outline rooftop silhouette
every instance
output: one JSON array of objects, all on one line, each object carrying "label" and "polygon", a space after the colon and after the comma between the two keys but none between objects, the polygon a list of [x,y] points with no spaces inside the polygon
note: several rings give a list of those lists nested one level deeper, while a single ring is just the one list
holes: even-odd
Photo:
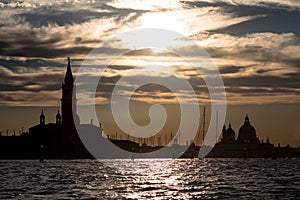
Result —
[{"label": "rooftop silhouette", "polygon": [[[102,133],[101,127],[94,126],[92,120],[90,124],[81,125],[80,120],[76,110],[76,95],[73,95],[76,89],[73,77],[70,58],[68,56],[68,62],[65,76],[62,85],[61,107],[57,112],[55,119],[55,123],[46,123],[47,116],[42,109],[39,117],[40,121],[37,125],[30,127],[28,132],[24,132],[19,136],[4,136],[0,135],[0,159],[71,159],[94,158],[85,147],[80,139],[76,129],[76,124],[80,124],[81,126],[97,132]],[[259,140],[254,127],[251,123],[248,115],[246,115],[244,122],[240,128],[237,137],[230,123],[227,130],[225,124],[223,128],[221,140],[214,147],[207,157],[294,157],[299,156],[299,149],[296,148],[276,146],[271,144],[269,138],[264,142]],[[138,142],[130,141],[128,137],[116,134],[111,138],[108,134],[106,138],[119,147],[129,152],[142,153],[149,152],[153,152],[168,144],[168,142],[175,137],[173,146],[167,148],[174,148],[185,149],[179,143],[179,136],[174,136],[171,131],[170,136],[166,135],[165,141],[159,136],[156,138],[151,138],[151,145],[137,137]],[[188,148],[182,157],[189,158],[193,158],[198,157],[200,148],[194,141],[189,145],[187,141]],[[72,104],[75,106],[72,111]]]}]

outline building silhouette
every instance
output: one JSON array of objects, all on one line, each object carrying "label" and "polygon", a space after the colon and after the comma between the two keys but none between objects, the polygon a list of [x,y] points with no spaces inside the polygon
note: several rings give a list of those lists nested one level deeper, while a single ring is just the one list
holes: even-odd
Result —
[{"label": "building silhouette", "polygon": [[248,115],[246,115],[244,123],[240,128],[239,130],[239,134],[237,140],[238,143],[245,144],[257,144],[259,143],[259,139],[257,137],[255,128],[250,123],[250,121]]},{"label": "building silhouette", "polygon": [[232,128],[230,123],[228,128],[224,125],[222,132],[222,138],[220,142],[216,144],[212,150],[208,155],[208,157],[224,157],[222,158],[231,157],[229,158],[238,157],[243,157],[266,158],[289,157],[294,157],[299,156],[299,149],[295,148],[291,148],[288,146],[281,148],[279,144],[276,148],[274,144],[270,143],[269,139],[268,137],[266,142],[260,141],[256,133],[255,127],[251,123],[248,115],[245,116],[244,124],[242,124],[236,137],[235,131]]},{"label": "building silhouette", "polygon": [[[74,80],[71,68],[70,62],[70,58],[68,56],[68,63],[66,73],[64,80],[62,84],[62,96],[61,101],[62,119],[62,123],[63,129],[65,134],[72,134],[74,130],[75,126],[75,123],[79,124],[80,122],[78,114],[77,116],[76,93],[76,88],[74,85]],[[73,107],[71,106],[74,105]],[[74,112],[74,117],[73,115]]]},{"label": "building silhouette", "polygon": [[[93,158],[82,143],[77,131],[76,127],[84,130],[87,134],[94,133],[98,136],[101,134],[101,137],[96,137],[92,142],[96,145],[108,145],[107,140],[102,137],[102,130],[101,127],[94,126],[91,119],[91,124],[80,124],[80,119],[77,113],[76,87],[74,84],[74,77],[73,77],[70,58],[69,57],[65,76],[62,84],[61,107],[53,118],[55,118],[55,123],[46,123],[48,117],[42,108],[39,118],[39,124],[30,127],[28,132],[24,132],[19,136],[4,136],[0,133],[0,159],[80,159]],[[212,149],[207,157],[235,158],[248,157],[263,158],[290,157],[299,157],[299,148],[283,147],[272,144],[268,138],[266,142],[259,140],[254,127],[250,122],[249,116],[246,115],[243,123],[240,128],[237,136],[230,123],[227,129],[225,125],[222,130],[222,138]],[[148,145],[145,141],[135,142],[129,140],[129,138],[125,139],[108,138],[108,140],[113,144],[129,152],[143,153],[155,151],[163,147],[160,141],[161,137],[158,137],[158,144]],[[194,141],[180,157],[187,158],[193,158],[198,157],[200,147]],[[174,145],[166,148],[186,149],[178,143],[176,137]],[[116,158],[113,151],[107,153],[114,158]],[[124,158],[128,157],[127,152],[123,155],[117,154]],[[104,154],[108,152],[97,152],[97,153]],[[89,146],[90,150],[96,146]],[[162,157],[165,155],[156,155]],[[173,137],[171,132],[171,139]]]},{"label": "building silhouette", "polygon": [[[79,125],[80,121],[76,109],[77,108],[76,101],[76,89],[74,85],[74,79],[71,67],[70,58],[68,58],[67,70],[62,84],[61,113],[58,109],[55,119],[55,123],[46,123],[47,116],[42,108],[39,118],[39,124],[36,125],[29,128],[29,132],[24,133],[20,136],[13,137],[0,137],[0,158],[14,159],[19,158],[71,158],[93,158],[91,156],[82,143],[77,133],[75,123]],[[97,127],[93,125],[89,125],[96,129]]]},{"label": "building silhouette", "polygon": [[228,129],[226,131],[226,127],[224,124],[222,132],[222,138],[221,142],[227,144],[231,144],[235,143],[235,131],[232,129],[231,124],[230,122]]}]

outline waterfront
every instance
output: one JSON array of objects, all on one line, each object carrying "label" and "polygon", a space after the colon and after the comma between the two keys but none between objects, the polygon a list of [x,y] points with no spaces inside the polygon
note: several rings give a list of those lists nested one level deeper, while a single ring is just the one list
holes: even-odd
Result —
[{"label": "waterfront", "polygon": [[[108,160],[105,165],[96,160],[46,160],[42,162],[34,160],[0,161],[0,199],[172,199],[193,199],[197,198],[202,199],[239,199],[243,198],[248,199],[296,199],[300,194],[300,159],[206,159],[202,160],[194,159],[156,159],[152,160],[144,159],[125,159],[123,160]],[[162,166],[166,163],[170,164],[167,166]]]}]

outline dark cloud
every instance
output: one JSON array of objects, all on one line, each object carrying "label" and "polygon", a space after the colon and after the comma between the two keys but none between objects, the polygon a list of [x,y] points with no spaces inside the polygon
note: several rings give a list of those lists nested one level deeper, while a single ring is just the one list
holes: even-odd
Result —
[{"label": "dark cloud", "polygon": [[266,76],[260,75],[243,76],[237,77],[223,77],[224,85],[227,87],[250,87],[259,88],[263,87],[272,88],[284,88],[299,89],[300,87],[300,73],[291,73],[283,77],[272,76],[264,75]]},{"label": "dark cloud", "polygon": [[221,74],[226,74],[237,73],[241,70],[240,69],[244,68],[241,66],[224,66],[220,69],[219,70]]},{"label": "dark cloud", "polygon": [[[0,33],[0,43],[4,44],[0,48],[1,55],[6,56],[16,56],[27,57],[54,58],[69,57],[81,55],[86,55],[95,48],[81,45],[82,46],[71,44],[59,45],[59,43],[64,42],[64,39],[67,39],[67,35],[63,35],[63,33],[51,34],[47,33],[43,31],[38,32],[34,31],[25,31],[18,33],[14,32],[8,33]],[[96,49],[98,53],[109,55],[122,53],[128,49],[122,49],[110,47],[100,47]]]},{"label": "dark cloud", "polygon": [[132,98],[136,99],[134,100],[141,99],[142,101],[146,98],[153,99],[153,100],[155,99],[159,99],[170,100],[177,99],[175,95],[168,95],[158,96],[157,93],[144,93],[136,92],[136,94],[135,92],[133,96],[132,94]]},{"label": "dark cloud", "polygon": [[[253,74],[237,76],[242,70],[253,66],[226,66],[221,68],[221,74],[234,74],[234,77],[223,76],[224,85],[227,92],[243,95],[256,96],[254,95],[261,96],[265,94],[279,95],[282,94],[299,94],[300,84],[300,73],[287,73],[275,76],[269,75],[266,73],[273,71],[272,69],[262,69],[258,68]],[[156,93],[162,94],[171,92],[163,86],[156,84],[162,77],[156,77],[138,76],[131,79],[130,78],[131,84],[138,84],[140,79],[151,82],[152,80],[153,84],[148,84],[139,88],[139,92],[146,92],[142,95],[147,95],[148,92],[150,96]],[[103,92],[98,96],[109,98],[117,82],[121,77],[119,74],[118,76],[108,77],[104,77],[101,79],[101,83],[98,87],[98,91]],[[208,94],[208,89],[205,82],[199,74],[196,76],[190,76],[188,79],[193,88],[197,93]],[[165,83],[170,84],[173,86],[182,81],[175,77],[169,76],[163,78]],[[221,91],[220,88],[214,87],[218,85],[210,85],[212,91],[217,93]],[[215,83],[213,75],[205,78],[213,84]],[[122,90],[128,91],[132,91],[132,87],[128,86],[122,86]],[[176,92],[180,93],[180,86],[178,85]]]},{"label": "dark cloud", "polygon": [[[61,40],[44,40],[37,37],[33,34],[28,33],[24,32],[23,36],[19,37],[15,36],[7,35],[1,38],[3,39],[2,43],[6,43],[6,45],[0,47],[1,55],[6,56],[26,57],[55,58],[71,56],[88,54],[93,48],[83,46],[61,47],[57,47],[56,43],[57,43]],[[13,41],[10,40],[13,39]]]},{"label": "dark cloud", "polygon": [[[136,93],[134,96],[139,98],[144,97],[148,98],[148,97],[164,99],[173,99],[176,94],[180,95],[186,89],[181,87],[180,83],[183,79],[173,76],[169,76],[163,77],[156,76],[138,75],[139,76],[129,78],[130,85],[125,85],[118,85],[119,89],[123,91],[134,91],[134,86],[130,86],[139,84],[142,79],[146,82],[150,82],[148,84],[142,85],[134,92]],[[118,76],[108,77],[102,77],[99,83],[97,90],[97,97],[103,97],[109,99],[111,98],[111,95],[116,85],[118,81],[121,77],[119,74]],[[193,88],[197,93],[207,92],[206,87],[202,79],[198,78],[194,78],[187,80]],[[79,87],[84,91],[87,91],[89,86],[89,82]],[[161,85],[156,83],[163,81],[167,85]],[[168,87],[173,87],[176,91],[171,91]],[[170,91],[171,93],[175,92],[174,95],[170,95]],[[159,97],[156,95],[160,94]]]},{"label": "dark cloud", "polygon": [[217,30],[211,32],[224,33],[234,35],[244,35],[249,33],[260,32],[286,33],[291,32],[296,33],[294,34],[300,35],[300,28],[298,25],[300,22],[300,12],[298,11],[291,11],[291,12],[283,10],[271,10],[271,8],[268,14],[267,12],[265,17],[258,18],[251,20],[247,21]]},{"label": "dark cloud", "polygon": [[245,16],[259,14],[263,14],[273,9],[276,10],[281,10],[292,11],[296,10],[296,9],[290,6],[276,3],[268,2],[255,2],[254,1],[252,5],[245,5],[248,3],[239,2],[219,1],[213,1],[215,2],[209,1],[182,1],[182,5],[183,4],[192,8],[199,7],[199,8],[208,7],[219,7],[223,9],[224,11],[229,12],[237,12],[239,17],[240,16]]},{"label": "dark cloud", "polygon": [[107,68],[118,70],[124,70],[133,69],[134,67],[133,66],[123,65],[109,65],[109,67]]},{"label": "dark cloud", "polygon": [[146,48],[142,49],[129,51],[127,54],[126,52],[126,56],[139,56],[143,57],[147,56],[162,57],[174,57],[172,58],[179,57],[176,54],[171,52],[167,50],[158,50],[150,48]]},{"label": "dark cloud", "polygon": [[[103,30],[103,37],[111,35],[113,29],[118,29],[122,26],[135,20],[147,11],[130,9],[121,9],[110,6],[103,3],[84,4],[62,3],[50,5],[40,5],[35,8],[26,9],[21,7],[4,7],[3,9],[6,13],[1,23],[0,42],[0,55],[7,56],[35,57],[50,58],[56,58],[60,57],[84,55],[88,54],[93,48],[86,45],[91,44],[102,44],[103,38],[95,39],[91,39],[85,36],[80,35],[80,28],[72,28],[73,26],[94,20],[101,19],[113,19],[115,27]],[[124,52],[116,48],[104,47],[100,50],[105,54],[112,54]],[[76,32],[70,32],[71,29]]]},{"label": "dark cloud", "polygon": [[55,91],[60,89],[62,80],[63,80],[63,74],[57,73],[51,73],[51,69],[49,69],[49,73],[48,74],[46,70],[42,73],[29,73],[25,74],[21,73],[16,73],[8,69],[3,71],[3,67],[0,71],[1,80],[0,81],[0,91],[7,91],[5,92],[14,91],[21,91],[19,92],[26,91]]},{"label": "dark cloud", "polygon": [[0,32],[0,42],[4,45],[0,47],[1,55],[6,56],[14,56],[31,57],[35,57],[50,58],[71,56],[77,54],[82,54],[87,53],[92,50],[90,48],[81,46],[65,47],[58,47],[57,43],[63,41],[65,36],[61,33],[50,34],[45,30],[31,30],[25,29],[21,31],[6,31]]},{"label": "dark cloud", "polygon": [[292,32],[300,36],[300,28],[298,24],[300,23],[300,11],[289,6],[282,5],[274,3],[263,3],[261,2],[256,5],[245,5],[235,2],[237,4],[232,4],[228,2],[223,2],[221,1],[213,2],[197,1],[195,2],[183,2],[183,4],[187,5],[194,8],[195,7],[203,8],[204,7],[214,7],[219,8],[225,13],[232,13],[235,17],[254,16],[262,16],[260,17],[249,20],[220,29],[211,31],[211,32],[224,33],[237,36],[241,35],[245,35],[249,33],[264,32],[283,33]]},{"label": "dark cloud", "polygon": [[37,59],[28,59],[23,61],[21,60],[13,59],[0,59],[0,66],[3,66],[13,71],[14,72],[15,72],[19,69],[16,67],[25,67],[29,69],[38,69],[38,68],[47,66],[48,67],[65,67],[66,65],[65,63],[61,63],[56,61],[51,60]]},{"label": "dark cloud", "polygon": [[51,102],[57,102],[57,105],[59,105],[59,102],[56,96],[51,95],[51,94],[35,92],[30,92],[26,91],[28,92],[23,92],[22,94],[18,93],[10,93],[7,95],[0,94],[0,105],[7,105],[9,106],[14,104],[20,106],[32,105],[36,103],[53,101]]},{"label": "dark cloud", "polygon": [[[143,13],[148,11],[140,10],[128,9],[116,8],[105,4],[105,2],[95,2],[91,4],[84,3],[82,4],[77,4],[62,2],[58,4],[39,6],[36,8],[31,8],[30,10],[22,9],[22,12],[20,14],[16,14],[15,17],[23,19],[34,27],[48,26],[50,24],[54,24],[58,26],[63,26],[75,24],[79,24],[90,21],[91,19],[108,18],[114,17],[116,21],[121,20],[126,17],[130,14],[136,14],[138,16]],[[135,19],[133,15],[131,19],[133,20]]]},{"label": "dark cloud", "polygon": [[[48,60],[33,59],[24,61],[15,60],[8,60],[0,59],[0,67],[3,65],[2,69],[0,68],[0,74],[1,78],[0,83],[0,91],[56,91],[61,89],[61,84],[63,80],[66,64]],[[110,87],[119,80],[120,76],[115,76],[113,77],[101,77],[100,83],[106,87],[100,88],[107,92],[112,91],[113,87]],[[83,77],[88,81],[78,89],[82,88],[88,89],[90,84],[94,84],[94,81],[98,78],[93,75],[80,76]],[[124,70],[132,69],[132,66],[121,65],[112,65],[108,68],[121,71]],[[20,67],[26,69],[32,68],[35,72],[28,72],[24,73],[19,71]],[[72,65],[74,73],[76,65]],[[99,66],[100,68],[105,67],[103,66]]]},{"label": "dark cloud", "polygon": [[[287,67],[285,66],[300,68],[300,59],[289,54],[280,51],[280,49],[276,48],[270,48],[262,46],[254,46],[248,45],[246,44],[245,46],[225,47],[220,48],[212,47],[207,47],[206,49],[212,58],[236,59],[240,59],[249,60],[261,63],[262,66],[267,64],[268,63],[278,63],[282,64],[283,67]],[[290,43],[298,44],[298,41],[292,41]],[[246,66],[249,67],[253,67],[251,66]],[[280,45],[283,46],[285,45]],[[283,47],[278,47],[281,48]]]},{"label": "dark cloud", "polygon": [[157,93],[167,93],[172,92],[171,90],[166,87],[165,86],[153,83],[149,83],[151,84],[147,84],[141,87],[137,90],[137,93],[142,93],[147,92],[157,95]]},{"label": "dark cloud", "polygon": [[3,94],[0,94],[0,99],[3,101],[14,101],[14,97],[13,99],[11,96]]},{"label": "dark cloud", "polygon": [[33,27],[37,27],[46,26],[53,24],[60,26],[64,26],[70,24],[78,24],[83,23],[92,19],[104,17],[110,17],[115,15],[117,13],[100,12],[96,12],[89,10],[85,10],[65,11],[61,8],[54,7],[48,6],[44,6],[27,13],[22,13],[15,16],[18,17],[23,18],[26,22],[30,23]]},{"label": "dark cloud", "polygon": [[285,58],[284,56],[281,60],[282,62],[290,66],[296,67],[296,68],[300,69],[300,58],[289,58],[286,56]]},{"label": "dark cloud", "polygon": [[289,94],[293,94],[298,95],[299,93],[299,92],[293,89],[289,88],[279,88],[281,87],[275,88],[266,88],[260,87],[262,88],[256,87],[250,88],[232,87],[230,87],[226,89],[227,94],[228,93],[232,93],[239,94],[243,96],[259,96],[272,95]]},{"label": "dark cloud", "polygon": [[[40,82],[28,81],[30,82],[25,82],[22,84],[8,85],[10,84],[0,84],[0,91],[11,92],[9,91],[20,92],[20,94],[25,91],[37,92],[42,91],[48,92],[51,91],[56,91],[61,89],[61,82],[63,81],[57,82]],[[31,87],[32,86],[34,87]]]},{"label": "dark cloud", "polygon": [[[56,70],[65,67],[65,63],[46,60],[46,58],[62,58],[88,54],[93,48],[87,44],[103,44],[96,51],[105,56],[117,55],[130,50],[119,47],[111,47],[111,43],[103,46],[104,38],[91,39],[82,35],[69,32],[70,27],[96,19],[109,18],[115,22],[116,26],[104,31],[104,35],[110,35],[112,31],[117,30],[122,26],[135,20],[147,11],[128,9],[121,9],[110,6],[105,3],[85,4],[72,4],[63,3],[55,5],[41,6],[29,9],[17,8],[17,12],[13,12],[15,8],[4,8],[13,11],[12,15],[16,23],[24,23],[24,26],[10,28],[11,24],[2,21],[0,36],[0,56],[18,56],[30,58],[25,61],[0,59],[0,66],[3,66],[10,71],[1,70],[0,91],[7,92],[27,91],[25,92],[56,91],[60,90],[64,73],[51,73],[51,69]],[[262,4],[256,6],[234,5],[222,2],[211,3],[203,2],[184,2],[183,4],[193,7],[217,7],[223,12],[235,17],[252,16],[265,16],[247,21],[208,33],[216,32],[221,33],[228,33],[232,35],[243,35],[258,32],[271,32],[276,33],[289,32],[300,34],[299,24],[300,20],[300,12],[280,5]],[[229,93],[235,93],[243,95],[284,94],[297,93],[300,83],[299,73],[279,74],[279,69],[271,69],[259,67],[256,71],[244,77],[236,77],[242,70],[254,66],[234,66],[228,65],[220,68],[220,74],[234,74],[233,78],[224,76],[224,83]],[[254,62],[265,63],[278,63],[287,66],[300,68],[300,59],[284,54],[278,50],[290,45],[296,45],[299,40],[285,42],[279,48],[265,47],[261,44],[253,45],[245,44],[220,48],[210,47],[206,49],[213,58],[227,58],[231,59],[240,58]],[[116,75],[111,77],[102,77],[98,86],[97,96],[109,98],[117,82],[121,76]],[[140,51],[131,51],[126,56],[151,56],[175,58],[173,54],[166,52],[158,52],[147,48]],[[197,92],[208,92],[204,81],[199,73],[191,73],[188,80]],[[140,94],[149,97],[156,93],[170,93],[167,88],[153,84],[149,84],[139,89]],[[198,52],[198,47],[189,46],[178,49],[182,56],[210,56],[204,52]],[[135,77],[131,80],[133,85],[138,84],[140,80],[151,82],[159,82],[162,77],[144,75]],[[22,76],[19,66],[28,69],[38,70],[44,67],[48,67],[49,73],[43,72],[29,73]],[[96,78],[91,75],[85,75],[88,81],[82,85],[78,86],[78,90],[90,88]],[[163,77],[165,82],[180,89],[178,77]],[[201,74],[210,75],[207,79],[214,80],[214,72],[208,69],[200,68]],[[128,70],[134,68],[130,66],[123,66],[113,65],[109,67],[114,70]],[[124,85],[120,88],[125,91],[133,90],[130,85]],[[188,72],[188,69],[173,67],[179,72]],[[278,76],[269,76],[270,72],[278,73]],[[52,31],[51,27],[58,28],[62,31]],[[2,99],[10,99],[2,95]],[[171,95],[163,98],[173,98]],[[76,61],[81,62],[82,58]],[[191,68],[191,72],[196,70]]]}]

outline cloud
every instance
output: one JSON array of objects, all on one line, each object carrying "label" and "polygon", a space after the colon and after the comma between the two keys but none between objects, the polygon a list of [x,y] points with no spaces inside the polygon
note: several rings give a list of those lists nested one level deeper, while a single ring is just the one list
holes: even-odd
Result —
[{"label": "cloud", "polygon": [[[15,1],[11,3],[1,2],[0,29],[0,73],[2,78],[0,82],[0,91],[4,93],[0,97],[8,103],[8,99],[21,104],[24,99],[20,94],[29,95],[46,91],[55,93],[59,99],[60,86],[65,70],[65,57],[74,57],[74,70],[78,67],[90,51],[98,47],[100,63],[98,67],[105,67],[101,65],[109,58],[131,50],[121,41],[112,41],[107,39],[124,31],[139,27],[156,26],[184,32],[189,38],[184,39],[193,39],[206,49],[220,70],[231,101],[237,103],[238,95],[245,101],[249,98],[259,97],[264,94],[277,97],[268,100],[272,101],[276,98],[280,101],[290,95],[296,95],[299,91],[299,28],[296,24],[300,15],[298,2],[286,1],[282,2],[274,1],[257,1],[253,2],[243,1],[232,3],[232,1],[198,1],[180,2],[142,1],[136,2],[110,1],[91,3],[78,3],[74,1],[57,3],[41,2],[23,2]],[[115,84],[125,72],[152,62],[169,66],[171,70],[175,70],[180,76],[171,77],[161,68],[136,75],[141,78],[155,82],[162,77],[169,83],[176,85],[180,79],[189,79],[199,96],[207,101],[207,89],[201,75],[185,65],[180,59],[168,52],[159,52],[148,49],[132,51],[120,59],[106,71],[96,96],[103,101],[109,99]],[[136,96],[140,101],[154,99],[166,100],[173,99],[165,89],[149,85]],[[186,56],[196,59],[193,46],[182,46],[180,50]],[[97,75],[95,70],[84,75],[92,80]],[[131,90],[133,85],[127,84],[121,88],[123,92]],[[92,82],[88,82],[78,88],[88,88]],[[209,70],[201,69],[204,74],[211,75]],[[38,101],[38,98],[27,97],[33,101]]]},{"label": "cloud", "polygon": [[266,32],[281,33],[292,32],[298,35],[300,34],[300,29],[298,25],[298,24],[300,20],[300,15],[299,11],[293,11],[291,12],[279,10],[277,11],[270,9],[268,14],[261,18],[257,18],[252,20],[247,21],[236,24],[223,28],[215,30],[214,32],[221,33],[227,33],[233,35],[244,35],[249,33],[258,32]]},{"label": "cloud", "polygon": [[0,84],[1,91],[21,91],[19,92],[26,91],[42,91],[40,90],[47,91],[58,90],[62,81],[64,69],[57,70],[53,70],[53,68],[49,67],[40,67],[40,69],[33,72],[32,70],[22,67],[15,67],[15,72],[14,72],[7,68],[0,66],[0,73],[1,77]]},{"label": "cloud", "polygon": [[291,88],[291,89],[295,88],[295,89],[299,88],[300,82],[300,73],[292,73],[285,77],[280,77],[264,75],[261,76],[257,75],[248,76],[232,77],[228,78],[224,77],[223,80],[224,80],[224,84],[229,87],[231,86],[235,87],[236,86],[242,87],[243,86],[255,87],[259,88],[259,87],[280,88]]},{"label": "cloud", "polygon": [[234,14],[235,18],[249,16],[262,16],[243,21],[231,25],[216,29],[212,32],[222,33],[226,33],[232,35],[244,35],[249,33],[262,32],[284,33],[289,32],[293,32],[299,35],[300,33],[300,29],[298,25],[300,18],[300,4],[295,1],[274,1],[240,1],[236,2],[228,1],[188,1],[183,3],[187,5],[192,8],[196,7],[200,9],[207,8],[205,9],[218,8],[224,13],[230,14]]},{"label": "cloud", "polygon": [[[108,37],[116,33],[126,29],[126,24],[130,27],[132,23],[146,11],[135,10],[131,9],[118,9],[103,3],[93,4],[79,4],[61,3],[63,4],[43,5],[36,5],[30,9],[24,9],[23,7],[5,6],[1,12],[0,19],[0,51],[2,56],[34,57],[47,58],[57,58],[69,56],[83,56],[87,54],[96,47],[101,47],[103,41]],[[103,46],[103,52],[115,54],[118,48]]]},{"label": "cloud", "polygon": [[22,67],[26,69],[27,70],[33,69],[34,70],[38,70],[38,68],[47,66],[50,67],[65,67],[66,63],[62,63],[57,61],[58,60],[54,60],[36,59],[28,59],[22,60],[11,58],[13,59],[1,59],[0,57],[0,65],[1,65],[15,72],[16,72],[17,68],[18,67]]},{"label": "cloud", "polygon": [[[299,48],[299,38],[293,33],[289,33],[279,34],[267,32],[268,33],[254,33],[243,36],[234,36],[226,34],[218,34],[210,33],[195,35],[194,38],[198,40],[200,45],[202,45],[220,68],[223,66],[228,66],[228,63],[232,63],[232,65],[244,66],[252,69],[255,66],[260,66],[263,68],[269,68],[267,67],[286,69],[286,72],[295,72],[299,66],[299,51],[295,48]],[[189,51],[184,55],[189,56]],[[192,48],[186,48],[191,51]]]},{"label": "cloud", "polygon": [[57,4],[45,5],[37,6],[29,11],[24,9],[20,14],[16,14],[14,17],[21,18],[32,25],[34,27],[48,26],[50,24],[54,24],[58,26],[63,26],[75,24],[80,24],[94,19],[107,18],[115,18],[116,21],[121,21],[128,16],[132,14],[131,19],[134,20],[133,15],[138,16],[146,11],[142,10],[130,9],[126,9],[116,8],[108,5],[104,2],[84,3],[71,3],[64,2]]},{"label": "cloud", "polygon": [[191,1],[182,1],[182,3],[188,6],[193,7],[221,7],[225,9],[223,10],[228,10],[237,9],[244,6],[245,7],[249,8],[248,12],[252,13],[252,12],[251,8],[255,8],[259,7],[264,8],[270,8],[287,10],[292,11],[290,10],[295,10],[300,8],[300,4],[298,1],[288,0],[284,1],[278,0],[258,0],[254,1],[242,0],[237,1],[225,0],[203,0],[201,1],[197,0],[193,0]]},{"label": "cloud", "polygon": [[46,91],[41,91],[37,92],[33,91],[25,91],[19,92],[17,93],[13,91],[8,91],[10,92],[4,91],[5,92],[0,91],[0,97],[1,101],[0,105],[5,106],[56,106],[60,106],[60,101],[58,97],[60,96],[59,92],[55,91],[50,91],[52,92]]},{"label": "cloud", "polygon": [[240,72],[240,69],[244,68],[241,66],[224,66],[219,70],[221,74],[232,74]]}]

